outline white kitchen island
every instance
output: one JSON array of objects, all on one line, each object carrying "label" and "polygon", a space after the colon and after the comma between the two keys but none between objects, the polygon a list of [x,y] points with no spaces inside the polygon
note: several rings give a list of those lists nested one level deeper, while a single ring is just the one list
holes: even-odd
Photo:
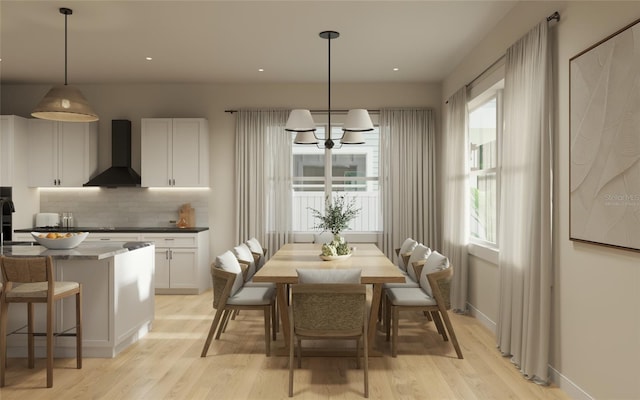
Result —
[{"label": "white kitchen island", "polygon": [[[154,273],[155,247],[152,243],[140,242],[118,243],[97,243],[85,242],[71,250],[50,250],[40,246],[9,246],[3,248],[5,256],[36,256],[49,255],[53,257],[55,278],[59,281],[75,281],[82,284],[83,357],[111,358],[149,332],[154,318]],[[70,298],[56,302],[55,331],[60,332],[75,325],[75,298]],[[26,304],[10,304],[9,309],[8,333],[27,325]],[[9,335],[7,353],[9,357],[27,357],[27,338],[25,334]],[[75,337],[56,337],[54,344],[56,357],[75,357]],[[45,307],[37,304],[35,308],[35,332],[45,332]],[[44,336],[35,336],[36,356],[42,357],[46,354]]]}]

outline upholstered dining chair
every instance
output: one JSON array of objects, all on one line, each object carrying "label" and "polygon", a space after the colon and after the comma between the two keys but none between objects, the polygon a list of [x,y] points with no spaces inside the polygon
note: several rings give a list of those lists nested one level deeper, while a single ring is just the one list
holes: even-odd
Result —
[{"label": "upholstered dining chair", "polygon": [[298,360],[298,368],[301,368],[302,348],[302,339],[352,339],[356,340],[357,365],[360,369],[360,348],[364,348],[364,397],[368,397],[368,358],[366,288],[364,284],[336,283],[302,283],[291,286],[291,304],[289,308],[291,325],[290,337],[289,370],[289,397],[293,397],[294,353],[294,348],[297,348]]},{"label": "upholstered dining chair", "polygon": [[453,274],[453,267],[448,264],[448,260],[437,252],[433,252],[428,259],[412,263],[416,273],[420,278],[420,288],[390,288],[386,293],[387,312],[385,318],[387,341],[391,333],[392,351],[392,356],[396,358],[398,350],[399,316],[400,311],[421,311],[430,313],[438,332],[448,342],[447,331],[458,357],[462,360],[463,356],[448,314],[451,307],[450,298],[450,287]]},{"label": "upholstered dining chair", "polygon": [[76,365],[78,369],[82,369],[82,288],[79,283],[55,281],[53,273],[53,262],[51,257],[10,257],[0,256],[0,267],[4,281],[4,290],[0,298],[0,387],[5,386],[8,306],[13,303],[27,303],[27,311],[28,368],[34,368],[35,363],[34,356],[34,303],[44,303],[46,307],[46,325],[47,387],[53,387],[53,338],[62,332],[54,333],[54,305],[55,301],[71,296],[75,296],[75,327],[69,328],[71,330],[75,329],[75,333],[64,333],[76,337]]},{"label": "upholstered dining chair", "polygon": [[263,247],[261,243],[254,237],[253,237],[246,241],[246,244],[254,255],[256,255],[258,259],[256,262],[256,271],[260,269],[265,264],[267,257],[268,249]]},{"label": "upholstered dining chair", "polygon": [[[233,253],[229,251],[217,258],[216,262],[211,265],[211,272],[213,284],[213,307],[216,312],[200,357],[206,357],[209,348],[214,335],[219,339],[232,312],[236,310],[262,310],[264,314],[265,354],[270,357],[270,333],[272,325],[274,340],[276,335],[275,288],[262,286],[250,286],[244,287],[242,283],[243,279],[242,272],[238,262],[237,268],[234,272],[235,265],[232,260],[237,261]],[[224,265],[227,270],[220,267]]]}]

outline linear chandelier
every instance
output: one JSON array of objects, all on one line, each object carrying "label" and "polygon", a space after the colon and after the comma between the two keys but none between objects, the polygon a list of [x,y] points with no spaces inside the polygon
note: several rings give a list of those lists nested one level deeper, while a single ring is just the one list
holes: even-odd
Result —
[{"label": "linear chandelier", "polygon": [[73,13],[70,8],[59,8],[59,12],[65,16],[65,52],[64,85],[57,85],[50,89],[43,99],[40,101],[31,114],[32,116],[37,118],[57,121],[76,122],[88,122],[97,121],[99,118],[79,89],[69,85],[67,81],[67,17]]},{"label": "linear chandelier", "polygon": [[344,144],[361,144],[365,143],[362,132],[372,131],[374,127],[368,112],[366,109],[353,109],[348,111],[345,121],[342,127],[343,134],[337,147],[331,136],[332,131],[331,120],[331,40],[337,38],[341,35],[335,31],[321,31],[318,36],[328,41],[328,129],[326,134],[324,144],[315,134],[316,128],[310,110],[302,109],[296,109],[292,110],[286,123],[285,130],[291,132],[297,132],[293,143],[300,144],[311,144],[325,149],[339,148]]}]

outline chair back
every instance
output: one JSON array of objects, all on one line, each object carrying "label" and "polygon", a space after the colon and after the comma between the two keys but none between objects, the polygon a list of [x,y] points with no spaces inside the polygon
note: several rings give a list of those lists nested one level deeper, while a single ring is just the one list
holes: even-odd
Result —
[{"label": "chair back", "polygon": [[51,257],[12,257],[0,256],[0,267],[5,284],[16,283],[25,283],[48,282],[53,283],[53,263]]},{"label": "chair back", "polygon": [[291,307],[294,333],[304,336],[329,337],[349,337],[362,335],[366,320],[366,289],[364,284],[296,284],[291,287]]},{"label": "chair back", "polygon": [[218,309],[218,307],[224,307],[231,291],[236,275],[232,272],[226,271],[211,264],[211,271],[213,290],[213,308]]},{"label": "chair back", "polygon": [[449,266],[448,268],[427,274],[427,278],[433,292],[433,296],[438,304],[442,304],[446,310],[451,309],[450,293],[451,291],[451,281],[454,273],[453,266]]}]

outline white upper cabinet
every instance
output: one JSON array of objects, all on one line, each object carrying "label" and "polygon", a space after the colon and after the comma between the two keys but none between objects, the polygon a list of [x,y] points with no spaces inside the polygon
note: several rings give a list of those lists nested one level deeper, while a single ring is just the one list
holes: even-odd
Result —
[{"label": "white upper cabinet", "polygon": [[11,186],[14,184],[15,152],[14,145],[15,135],[26,135],[26,124],[23,123],[24,119],[16,116],[4,116],[0,116],[0,186]]},{"label": "white upper cabinet", "polygon": [[209,187],[208,127],[207,120],[200,118],[144,118],[141,124],[141,186],[146,187]]},{"label": "white upper cabinet", "polygon": [[61,122],[38,119],[30,119],[28,123],[29,135],[29,187],[80,187],[90,179],[97,171],[97,123],[67,122]]}]

